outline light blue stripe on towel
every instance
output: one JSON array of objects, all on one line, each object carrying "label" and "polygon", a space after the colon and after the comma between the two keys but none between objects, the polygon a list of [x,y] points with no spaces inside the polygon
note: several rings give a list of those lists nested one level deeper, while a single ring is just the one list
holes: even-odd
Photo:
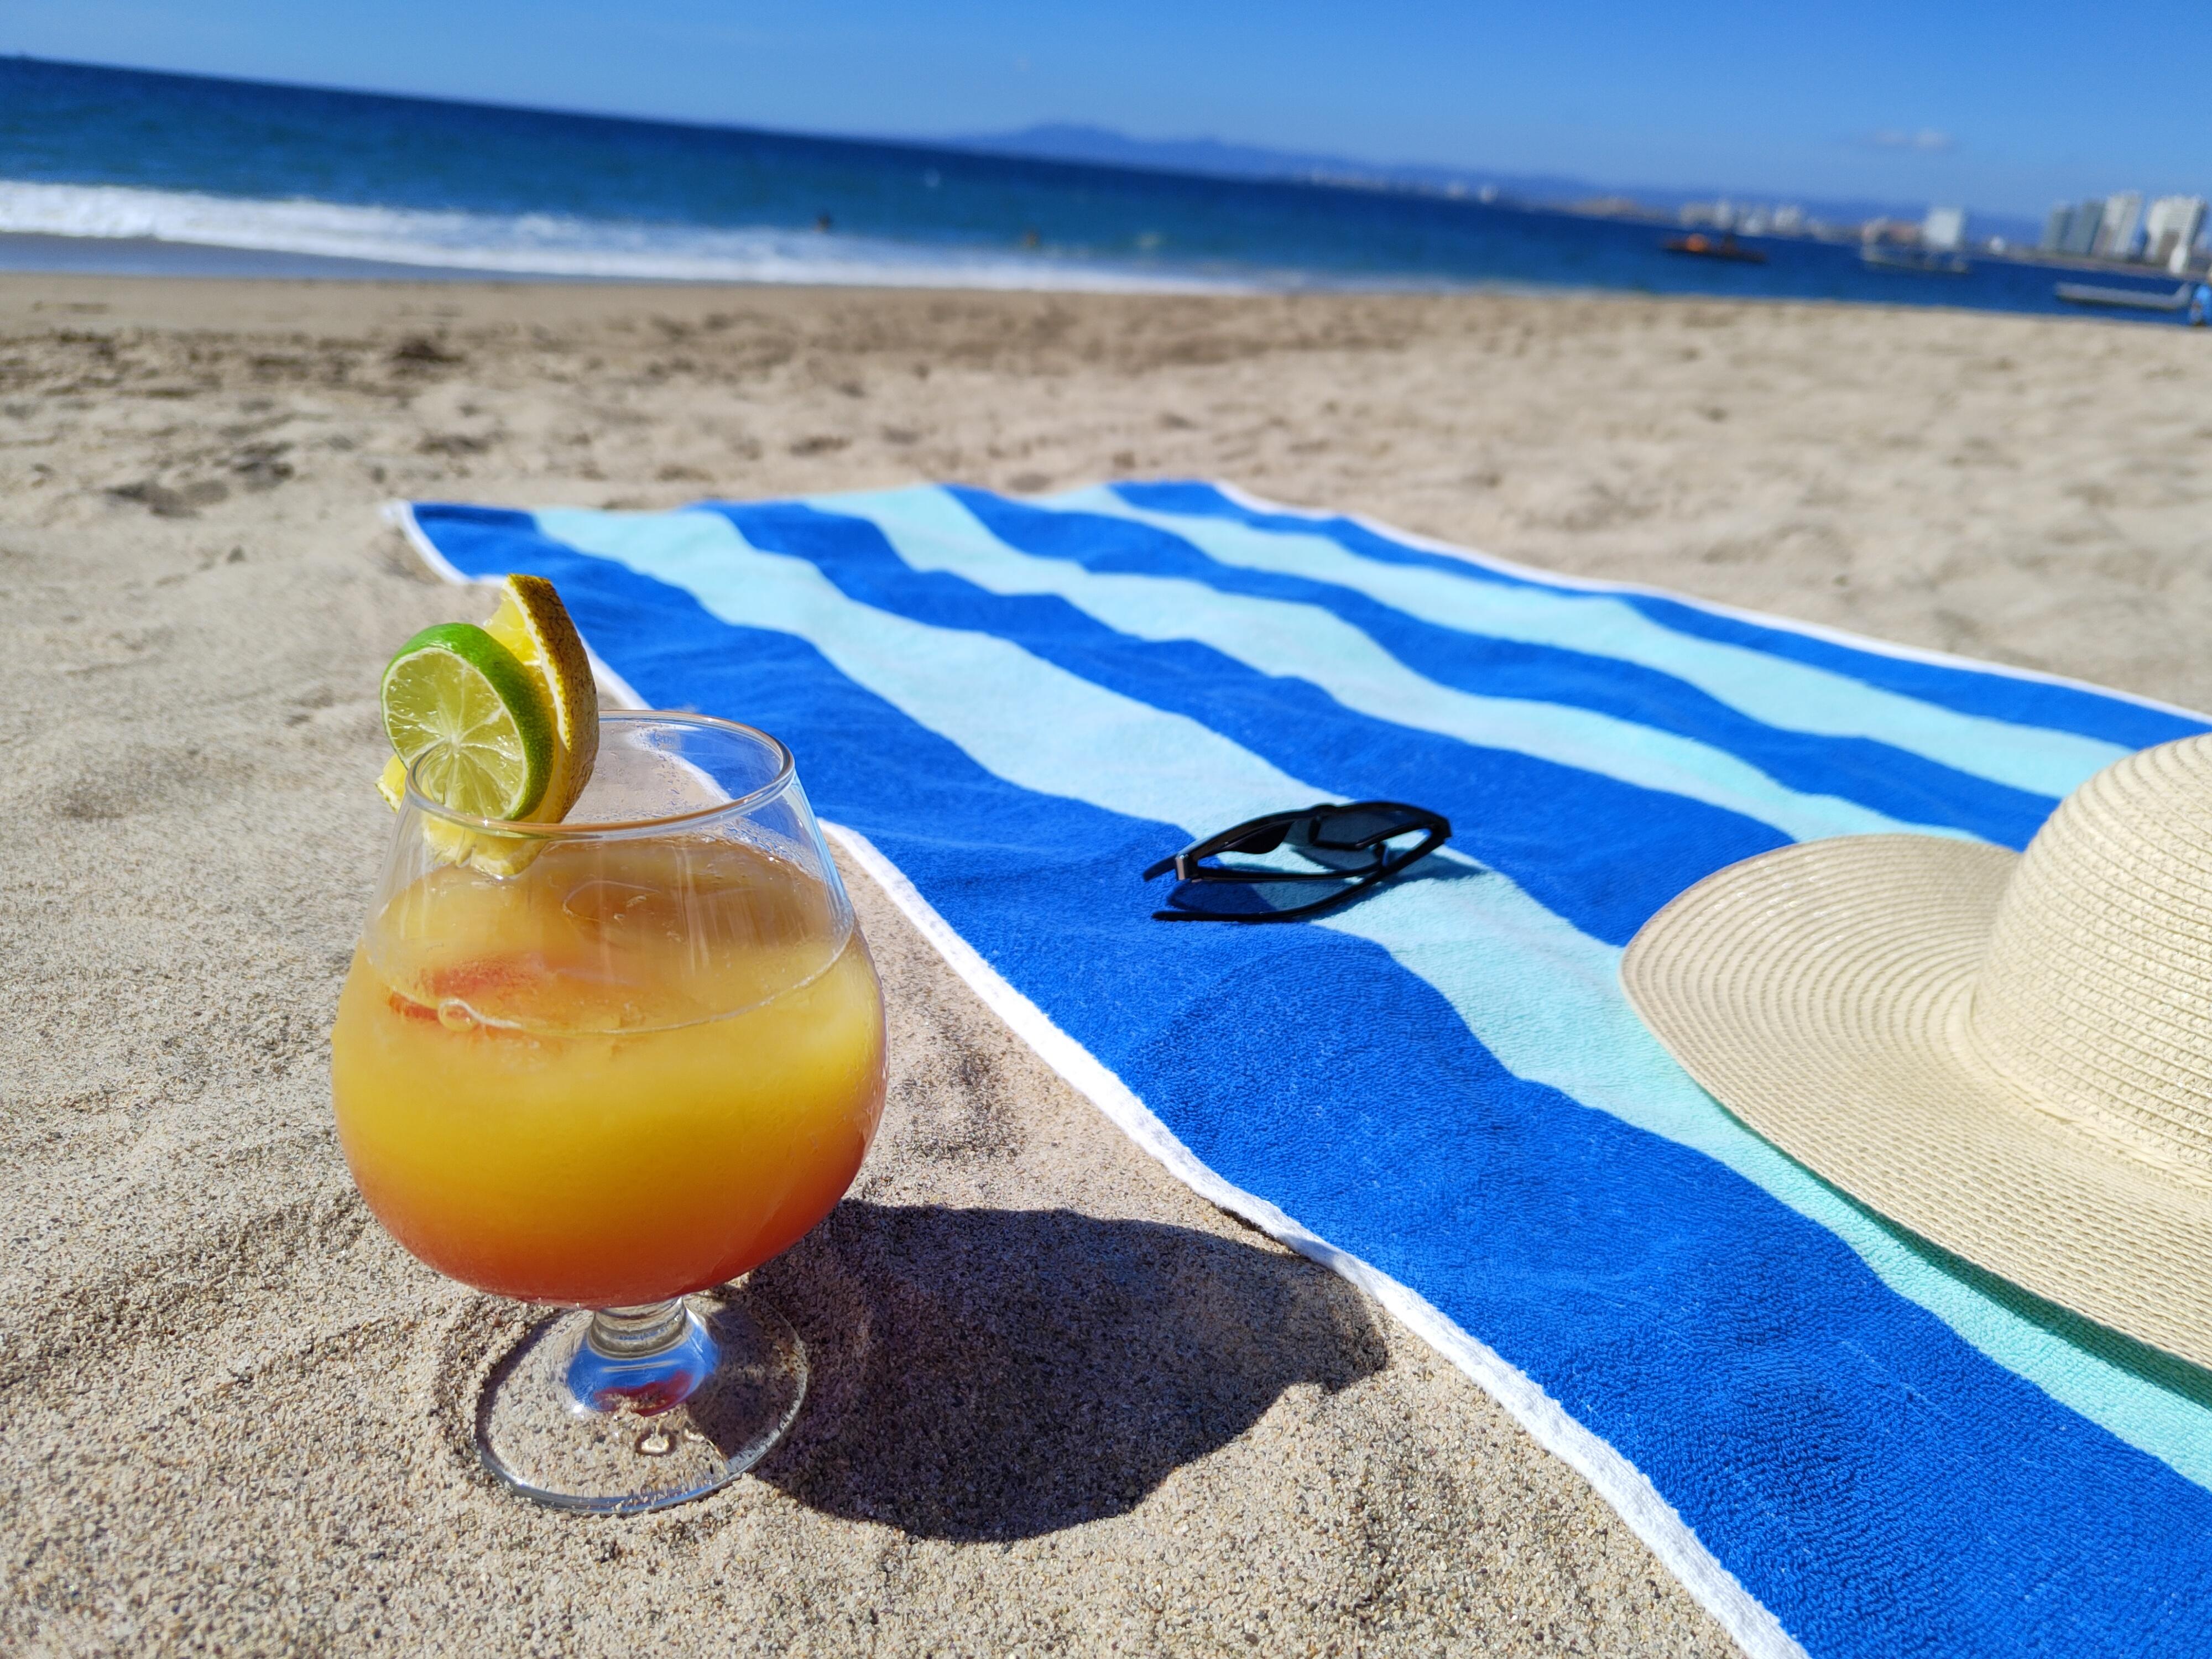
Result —
[{"label": "light blue stripe on towel", "polygon": [[1571,594],[1361,557],[1324,536],[1261,531],[1226,520],[1150,511],[1133,505],[1110,489],[1099,487],[1052,497],[1049,506],[1117,517],[1167,530],[1224,564],[1309,578],[1346,586],[1409,614],[1472,633],[1605,654],[1670,674],[1771,727],[1826,736],[1867,738],[1912,751],[1936,763],[2036,794],[2057,798],[2128,751],[2117,745],[2070,733],[1963,714],[1759,651],[1687,636],[1656,624],[1623,600],[1601,593]]},{"label": "light blue stripe on towel", "polygon": [[[1842,1239],[1892,1289],[1928,1310],[1987,1356],[2200,1485],[2212,1486],[2212,1412],[2057,1338],[1929,1261],[1728,1116],[1684,1076],[1630,1012],[1617,987],[1618,952],[1553,915],[1503,876],[1448,859],[1445,868],[1384,890],[1320,925],[1373,942],[1444,996],[1474,1035],[1509,1071],[1718,1161]],[[933,627],[851,599],[807,560],[757,550],[719,513],[637,516],[547,510],[536,521],[556,541],[684,589],[723,621],[802,637],[844,673],[1018,787],[1083,801],[1129,817],[1173,823],[1194,836],[1245,817],[1334,793],[1319,781],[1297,778],[1202,725],[1093,684],[989,633]],[[914,523],[903,512],[883,517],[884,497],[817,501],[900,533]]]},{"label": "light blue stripe on towel", "polygon": [[1358,629],[1317,606],[1221,593],[1200,583],[1170,577],[1094,572],[1066,561],[1033,556],[1000,541],[949,493],[925,489],[816,499],[818,509],[864,516],[885,532],[905,562],[915,568],[947,571],[997,594],[1054,594],[1132,638],[1197,641],[1267,674],[1304,678],[1357,713],[1478,744],[1510,750],[1692,799],[1765,822],[1796,840],[1905,830],[1954,836],[1950,828],[1905,823],[1838,796],[1808,794],[1789,788],[1733,755],[1671,733],[1557,702],[1468,695],[1415,673]]},{"label": "light blue stripe on towel", "polygon": [[[1139,815],[1191,828],[1226,810],[1231,822],[1326,796],[1199,723],[1097,687],[988,633],[939,629],[852,601],[807,561],[754,550],[724,516],[703,512],[646,517],[551,509],[535,515],[547,536],[684,589],[722,620],[790,633],[811,642],[842,672],[963,748],[986,769],[1029,787],[1116,810],[1112,802],[1142,802]],[[1053,742],[1039,743],[1040,726],[1054,733]]]}]

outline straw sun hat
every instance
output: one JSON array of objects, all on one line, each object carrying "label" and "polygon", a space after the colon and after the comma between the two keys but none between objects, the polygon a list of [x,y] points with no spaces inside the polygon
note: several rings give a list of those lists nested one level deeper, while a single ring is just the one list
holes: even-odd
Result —
[{"label": "straw sun hat", "polygon": [[1698,1083],[1748,1125],[1832,1183],[1909,1231],[2054,1303],[2200,1365],[2212,1366],[2212,736],[2189,738],[2134,754],[2087,781],[2052,814],[2024,854],[1973,842],[1911,836],[1856,836],[1788,847],[1723,870],[1682,894],[1648,921],[1625,953],[1622,983],[1642,1018]]}]

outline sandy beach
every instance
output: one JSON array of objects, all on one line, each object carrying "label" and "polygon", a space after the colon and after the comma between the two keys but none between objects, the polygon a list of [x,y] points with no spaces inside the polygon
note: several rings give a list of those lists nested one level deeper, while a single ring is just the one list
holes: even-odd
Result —
[{"label": "sandy beach", "polygon": [[815,1393],[793,1436],[750,1478],[705,1503],[636,1522],[580,1521],[522,1504],[477,1468],[462,1404],[514,1310],[441,1279],[401,1252],[355,1197],[329,1121],[327,1027],[391,821],[377,796],[376,670],[412,629],[484,606],[431,579],[376,509],[393,496],[628,508],[949,478],[1028,493],[1121,477],[1217,477],[1288,502],[1352,509],[1551,569],[1624,579],[2212,708],[2212,337],[2181,330],[1954,313],[1588,297],[1137,298],[628,287],[334,284],[0,276],[0,1652],[62,1655],[184,1652],[1721,1654],[1731,1644],[1614,1515],[1466,1379],[1347,1285],[1194,1199],[1001,1027],[864,876],[847,872],[890,1000],[893,1083],[882,1138],[846,1205],[763,1275],[815,1354]]}]

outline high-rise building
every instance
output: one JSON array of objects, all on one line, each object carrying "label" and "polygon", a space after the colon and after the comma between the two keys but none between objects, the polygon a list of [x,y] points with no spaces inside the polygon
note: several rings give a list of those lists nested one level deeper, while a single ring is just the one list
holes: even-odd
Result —
[{"label": "high-rise building", "polygon": [[2150,263],[2164,265],[2178,274],[2185,271],[2206,216],[2208,204],[2202,197],[2172,195],[2153,201],[2145,216],[2142,258]]},{"label": "high-rise building", "polygon": [[2041,252],[2053,253],[2063,252],[2075,209],[2073,204],[2063,202],[2054,204],[2048,215],[2039,246]]},{"label": "high-rise building", "polygon": [[1955,252],[1965,241],[1966,215],[1964,208],[1936,206],[1929,209],[1921,225],[1921,241],[1928,249],[1942,252]]},{"label": "high-rise building", "polygon": [[2091,252],[2106,258],[2127,258],[2133,256],[2142,222],[2142,199],[2141,191],[2124,191],[2106,198],[2101,222]]},{"label": "high-rise building", "polygon": [[2070,210],[2059,252],[2070,256],[2083,257],[2092,252],[2102,222],[2106,204],[2102,198],[2091,198],[2076,204]]}]

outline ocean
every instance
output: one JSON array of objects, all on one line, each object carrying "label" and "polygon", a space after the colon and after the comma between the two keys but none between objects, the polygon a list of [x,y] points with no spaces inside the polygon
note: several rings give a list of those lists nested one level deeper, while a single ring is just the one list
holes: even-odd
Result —
[{"label": "ocean", "polygon": [[[2054,293],[2066,272],[2015,260],[1976,258],[1964,276],[1874,270],[1853,246],[1747,237],[1766,264],[1726,264],[1663,252],[1668,227],[1442,195],[1025,160],[925,145],[807,137],[0,58],[0,269],[199,275],[503,276],[515,278],[797,283],[1085,290],[1537,288],[1841,301],[2080,314]],[[2148,276],[2088,280],[2171,294],[2173,282]]]}]

